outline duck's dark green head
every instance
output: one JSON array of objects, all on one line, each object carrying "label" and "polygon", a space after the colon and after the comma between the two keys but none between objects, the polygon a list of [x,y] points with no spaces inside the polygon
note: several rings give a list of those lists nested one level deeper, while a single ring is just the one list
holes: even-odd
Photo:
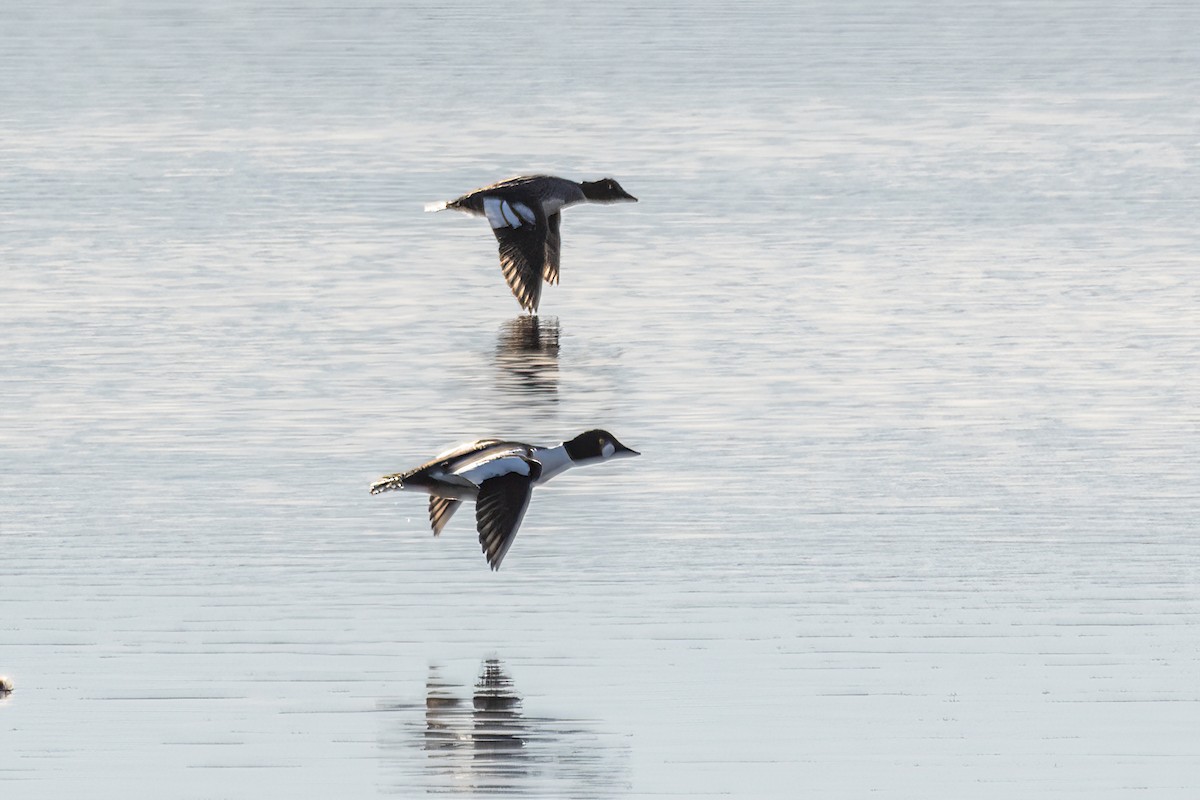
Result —
[{"label": "duck's dark green head", "polygon": [[578,464],[602,461],[614,458],[629,457],[641,454],[623,445],[610,433],[604,430],[594,429],[581,434],[573,439],[564,443],[565,448],[572,461]]},{"label": "duck's dark green head", "polygon": [[583,181],[580,185],[585,196],[590,202],[606,203],[626,201],[637,202],[637,198],[626,192],[614,179],[604,178],[599,180],[590,182]]}]

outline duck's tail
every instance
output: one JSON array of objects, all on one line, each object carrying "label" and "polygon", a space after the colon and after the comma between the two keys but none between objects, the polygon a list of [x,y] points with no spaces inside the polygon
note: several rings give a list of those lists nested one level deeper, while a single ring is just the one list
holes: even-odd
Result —
[{"label": "duck's tail", "polygon": [[401,473],[382,477],[371,485],[370,492],[373,495],[388,491],[399,491],[404,489],[404,478],[410,477],[408,473]]}]

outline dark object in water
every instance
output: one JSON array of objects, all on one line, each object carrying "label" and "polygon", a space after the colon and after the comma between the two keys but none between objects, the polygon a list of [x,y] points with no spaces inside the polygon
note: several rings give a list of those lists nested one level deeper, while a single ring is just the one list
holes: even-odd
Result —
[{"label": "dark object in water", "polygon": [[0,676],[0,697],[6,696],[12,692],[14,687],[12,682],[7,678],[3,676]]}]

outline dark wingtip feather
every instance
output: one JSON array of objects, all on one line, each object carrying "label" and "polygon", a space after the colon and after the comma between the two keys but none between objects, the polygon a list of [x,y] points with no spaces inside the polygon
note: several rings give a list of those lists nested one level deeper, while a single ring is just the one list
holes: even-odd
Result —
[{"label": "dark wingtip feather", "polygon": [[529,502],[532,486],[532,476],[511,473],[488,479],[481,484],[479,495],[476,501],[476,520],[481,548],[492,570],[497,571],[514,540]]},{"label": "dark wingtip feather", "polygon": [[433,536],[439,536],[454,513],[461,504],[460,500],[431,496],[429,502],[429,515]]}]

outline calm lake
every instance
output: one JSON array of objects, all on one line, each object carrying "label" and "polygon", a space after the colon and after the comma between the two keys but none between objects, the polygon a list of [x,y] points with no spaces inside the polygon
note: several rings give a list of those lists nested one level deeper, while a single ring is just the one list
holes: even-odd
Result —
[{"label": "calm lake", "polygon": [[[0,797],[21,798],[634,797],[1195,798],[1200,778],[1200,6],[1193,2],[902,2],[600,3],[0,2],[0,670],[16,687],[0,704]],[[479,435],[554,444],[599,426],[644,455],[569,473],[538,491],[500,572],[488,571],[468,510],[433,539],[421,494],[368,495],[369,483]],[[522,172],[617,180],[641,202],[564,211],[561,285],[546,287],[536,322],[518,314],[485,220],[421,207]]]}]

